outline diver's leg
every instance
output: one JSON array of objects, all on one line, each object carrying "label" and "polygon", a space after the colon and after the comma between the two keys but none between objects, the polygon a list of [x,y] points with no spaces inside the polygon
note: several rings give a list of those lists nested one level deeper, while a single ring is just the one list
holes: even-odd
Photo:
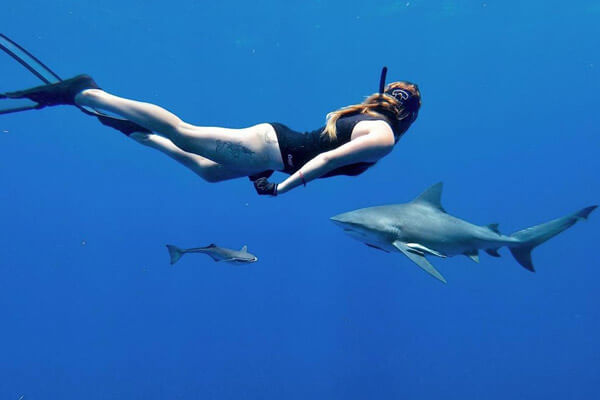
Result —
[{"label": "diver's leg", "polygon": [[179,148],[168,139],[156,134],[150,134],[138,132],[134,132],[129,137],[146,146],[156,149],[182,164],[190,169],[202,178],[208,182],[217,182],[240,177],[247,176],[244,172],[229,169],[206,158],[185,151]]},{"label": "diver's leg", "polygon": [[131,121],[168,138],[181,149],[207,158],[228,168],[245,172],[248,175],[266,170],[278,170],[283,169],[283,162],[274,128],[269,124],[260,124],[246,129],[230,129],[214,127],[199,127],[184,122],[174,114],[156,105],[126,99],[115,96],[98,89],[90,89],[79,93],[76,97],[76,104],[97,108],[115,113]]},{"label": "diver's leg", "polygon": [[248,175],[269,170],[282,170],[284,166],[276,134],[272,125],[265,123],[242,129],[231,129],[216,127],[203,127],[182,123],[177,128],[167,132],[167,136],[179,147],[186,151],[201,155],[229,168],[249,171]]},{"label": "diver's leg", "polygon": [[81,106],[87,106],[104,110],[110,111],[138,124],[151,131],[159,133],[172,129],[172,127],[183,122],[175,115],[163,108],[150,103],[141,102],[122,98],[110,94],[100,89],[89,89],[77,94],[74,101]]}]

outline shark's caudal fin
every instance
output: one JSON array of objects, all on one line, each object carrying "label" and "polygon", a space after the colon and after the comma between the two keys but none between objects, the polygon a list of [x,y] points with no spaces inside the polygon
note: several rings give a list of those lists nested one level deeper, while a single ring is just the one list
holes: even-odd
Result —
[{"label": "shark's caudal fin", "polygon": [[173,245],[166,245],[167,248],[169,252],[170,258],[170,264],[172,265],[176,263],[183,255],[184,254],[183,250]]},{"label": "shark's caudal fin", "polygon": [[590,206],[568,216],[562,217],[543,224],[538,225],[518,231],[512,234],[511,237],[518,239],[520,243],[509,247],[511,252],[517,261],[525,268],[535,273],[535,270],[531,258],[531,252],[534,248],[567,229],[582,219],[587,219],[589,215],[598,206]]}]

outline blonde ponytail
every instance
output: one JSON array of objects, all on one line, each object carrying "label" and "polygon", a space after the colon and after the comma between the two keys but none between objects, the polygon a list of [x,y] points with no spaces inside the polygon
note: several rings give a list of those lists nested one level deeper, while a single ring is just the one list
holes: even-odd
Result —
[{"label": "blonde ponytail", "polygon": [[[366,114],[385,119],[385,115],[394,115],[397,121],[403,122],[411,114],[406,112],[405,108],[397,99],[390,95],[378,93],[370,95],[363,103],[345,107],[327,114],[327,122],[322,134],[328,136],[331,141],[335,141],[337,137],[336,123],[341,117],[359,114]],[[404,82],[394,82],[387,85],[386,90],[397,88],[401,88],[409,91],[419,98],[419,106],[420,104],[420,93],[416,85]],[[413,121],[406,121],[405,126],[400,128],[403,133]]]}]

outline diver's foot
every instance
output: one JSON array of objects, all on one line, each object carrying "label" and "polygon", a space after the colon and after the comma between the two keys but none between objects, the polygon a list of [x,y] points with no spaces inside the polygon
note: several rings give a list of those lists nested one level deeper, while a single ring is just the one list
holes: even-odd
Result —
[{"label": "diver's foot", "polygon": [[89,75],[77,75],[79,76],[56,83],[40,86],[25,90],[6,93],[3,95],[8,98],[19,99],[26,98],[38,103],[40,108],[57,105],[75,105],[75,96],[84,90],[89,89],[100,89],[95,82]]}]

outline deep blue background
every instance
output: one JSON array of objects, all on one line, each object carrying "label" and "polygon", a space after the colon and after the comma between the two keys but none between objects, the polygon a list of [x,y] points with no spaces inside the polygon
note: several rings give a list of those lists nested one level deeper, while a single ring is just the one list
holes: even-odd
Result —
[{"label": "deep blue background", "polygon": [[[596,1],[561,2],[549,1],[273,1],[60,1],[6,1],[0,15],[1,31],[14,38],[65,77],[87,71],[108,91],[166,106],[191,123],[239,127],[275,119],[303,131],[322,125],[326,112],[359,101],[376,90],[380,66],[389,65],[389,78],[417,81],[424,95],[420,117],[391,155],[361,177],[320,180],[275,199],[257,197],[247,179],[209,185],[163,155],[139,145],[68,106],[0,118],[0,399],[53,399],[348,399],[593,398],[600,369],[597,240],[600,214],[568,231],[533,253],[537,274],[522,269],[504,249],[500,260],[484,256],[480,266],[463,257],[433,261],[450,282],[443,286],[399,255],[378,252],[347,238],[327,217],[364,206],[407,201],[438,180],[445,181],[444,205],[451,213],[479,224],[498,222],[505,233],[563,215],[600,201],[599,172],[600,7]],[[261,262],[241,268],[220,265],[201,255],[188,256],[170,268],[165,243],[188,247],[212,243],[230,247],[248,246]],[[0,91],[20,89],[39,82],[0,53]]]}]

